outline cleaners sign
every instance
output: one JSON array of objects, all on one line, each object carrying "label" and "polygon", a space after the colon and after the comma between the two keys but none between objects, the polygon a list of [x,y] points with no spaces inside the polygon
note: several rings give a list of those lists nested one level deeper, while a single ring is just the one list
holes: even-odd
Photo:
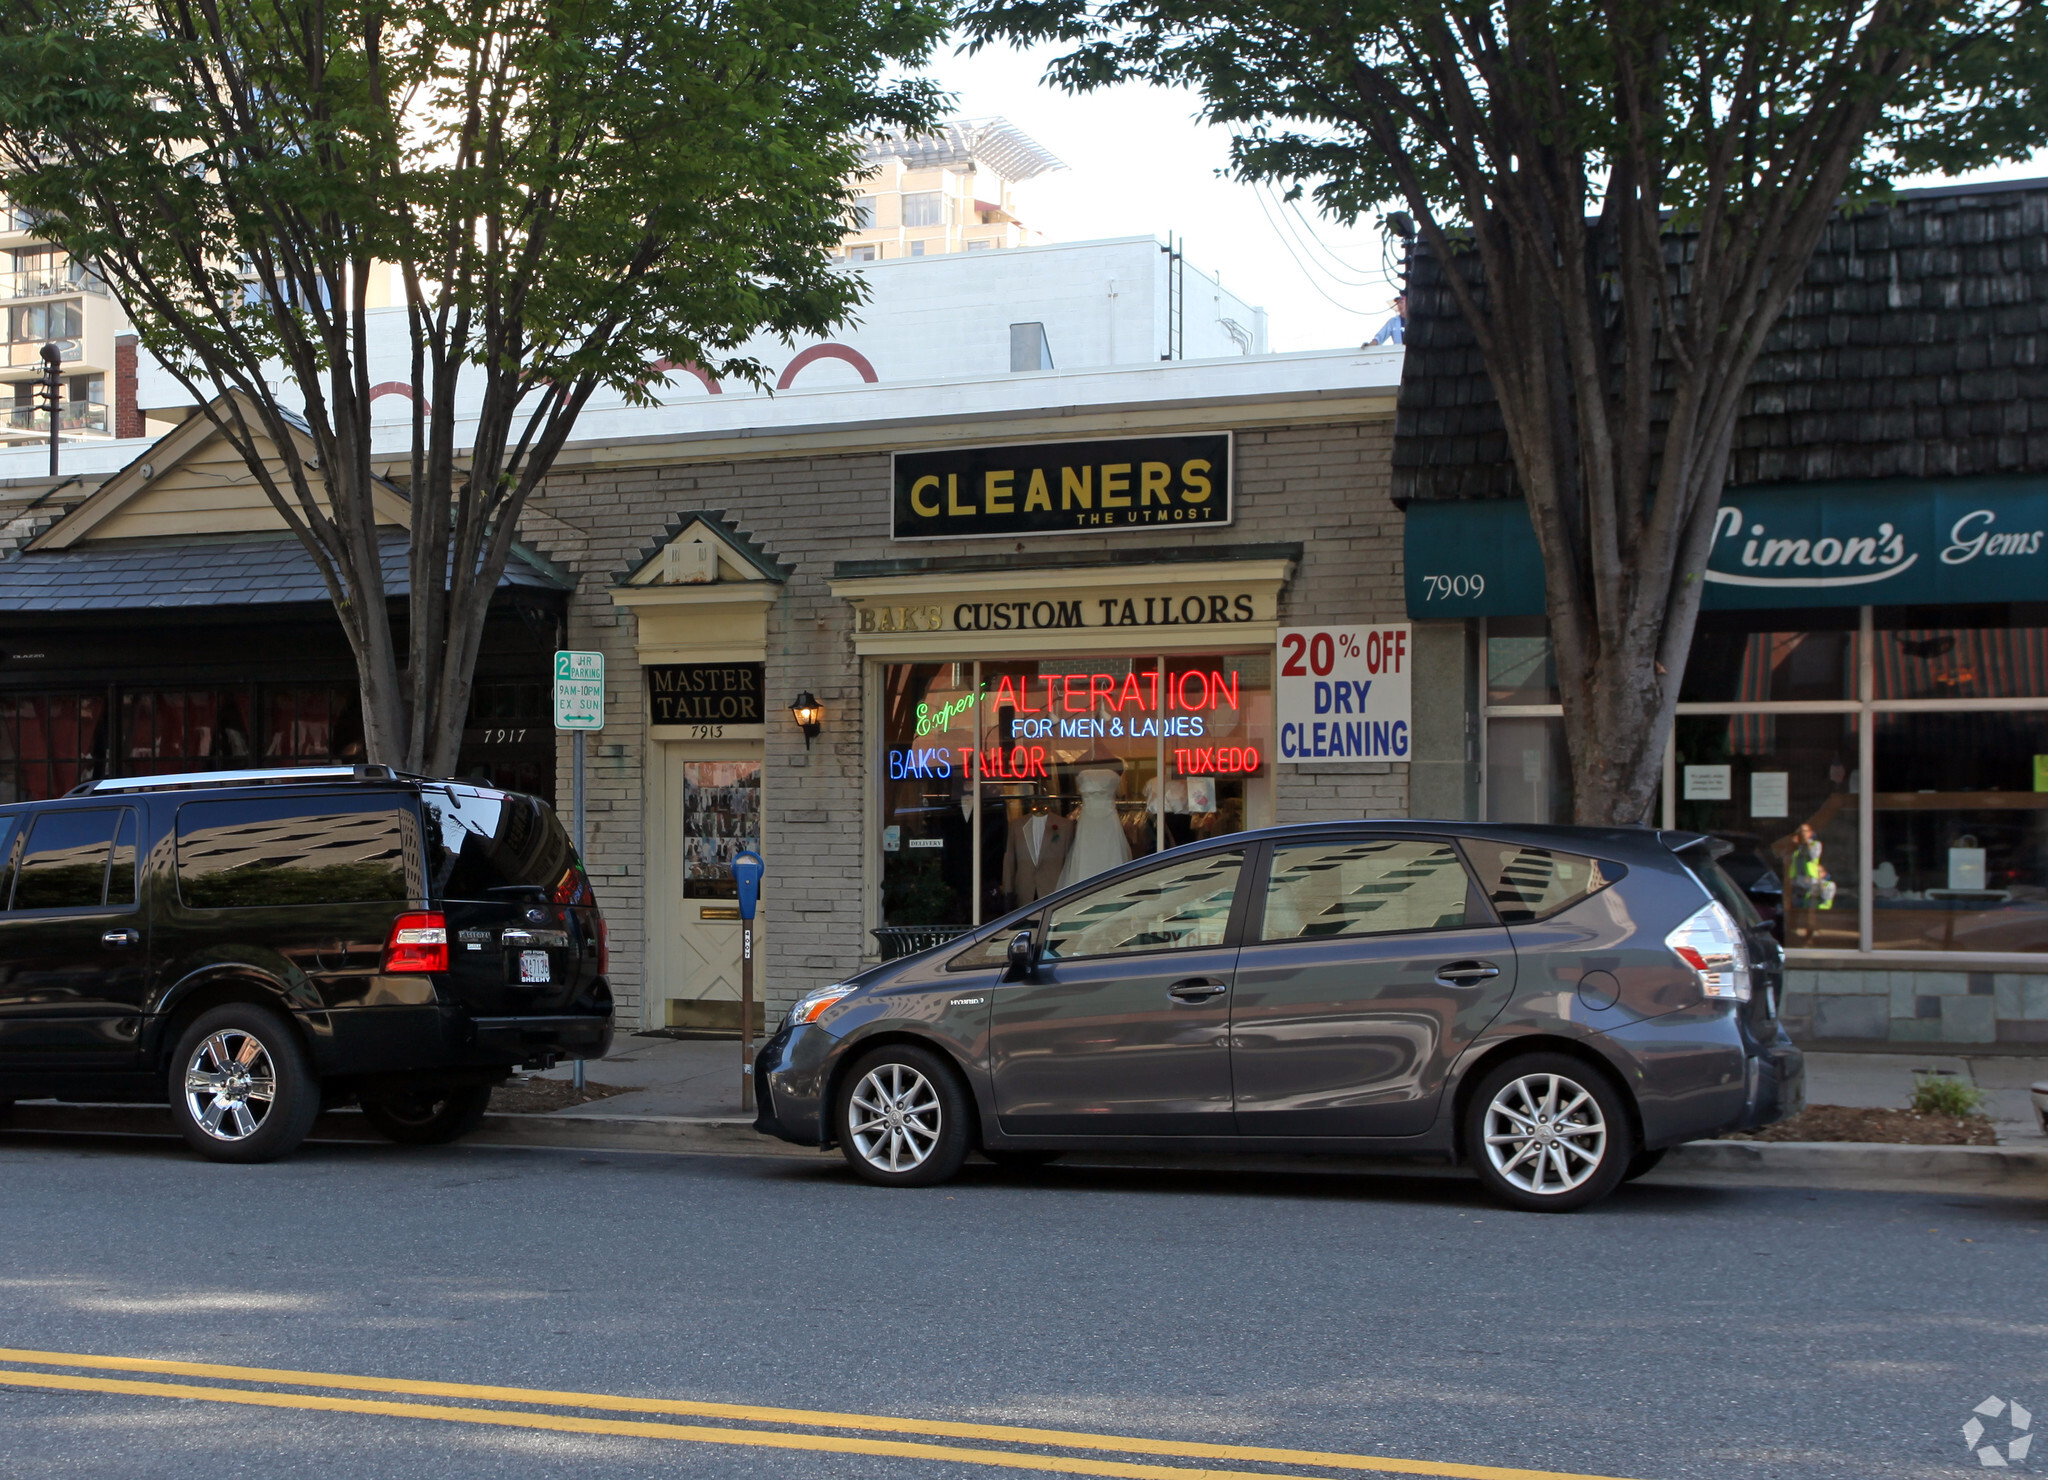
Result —
[{"label": "cleaners sign", "polygon": [[1407,623],[1380,625],[1341,625],[1280,629],[1276,681],[1277,759],[1283,763],[1408,761],[1411,749],[1411,629]]}]

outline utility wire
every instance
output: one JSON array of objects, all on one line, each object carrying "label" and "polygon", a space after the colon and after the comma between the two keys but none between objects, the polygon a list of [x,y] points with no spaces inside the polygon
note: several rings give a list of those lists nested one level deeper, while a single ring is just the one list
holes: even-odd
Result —
[{"label": "utility wire", "polygon": [[1314,245],[1287,215],[1286,204],[1275,190],[1262,183],[1261,189],[1266,190],[1272,207],[1270,214],[1285,231],[1288,237],[1301,247],[1317,270],[1343,287],[1373,287],[1373,280],[1352,278],[1332,269],[1315,256]]},{"label": "utility wire", "polygon": [[[1351,263],[1320,237],[1313,222],[1301,208],[1300,200],[1284,201],[1279,201],[1284,209],[1292,214],[1305,241],[1331,262],[1346,272],[1367,274],[1364,278],[1352,280],[1359,286],[1371,286],[1384,281],[1384,261],[1380,272]],[[1334,270],[1330,276],[1342,278]]]},{"label": "utility wire", "polygon": [[1254,196],[1283,249],[1293,261],[1311,287],[1321,296],[1339,310],[1359,318],[1370,318],[1370,311],[1364,311],[1335,297],[1318,281],[1314,270],[1304,262],[1287,234],[1276,219],[1262,189],[1254,186]]}]

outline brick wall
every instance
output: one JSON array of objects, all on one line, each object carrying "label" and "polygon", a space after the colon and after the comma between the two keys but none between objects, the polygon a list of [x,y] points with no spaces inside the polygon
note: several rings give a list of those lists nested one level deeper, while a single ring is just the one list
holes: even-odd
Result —
[{"label": "brick wall", "polygon": [[[716,510],[794,572],[768,617],[763,850],[771,869],[764,892],[766,994],[771,1015],[802,992],[858,968],[864,944],[862,807],[865,787],[860,677],[847,606],[827,590],[834,561],[903,555],[886,530],[890,460],[883,454],[561,472],[549,481],[525,529],[530,538],[581,578],[570,608],[569,645],[607,654],[608,719],[589,772],[589,858],[612,929],[614,984],[623,1023],[639,1024],[647,985],[643,943],[648,911],[667,907],[645,899],[644,686],[636,659],[634,619],[612,606],[608,589],[683,510]],[[1388,501],[1390,420],[1242,432],[1237,439],[1238,517],[1234,528],[1201,534],[1165,530],[1020,540],[1019,565],[1063,551],[1112,546],[1209,546],[1298,539],[1305,547],[1301,570],[1282,598],[1281,622],[1400,620],[1401,518]],[[1278,821],[1406,813],[1406,764],[1280,766],[1275,780]],[[806,687],[827,707],[826,727],[810,749],[786,716],[787,703]],[[988,541],[921,543],[919,554],[989,554]],[[569,794],[567,749],[558,785]]]},{"label": "brick wall", "polygon": [[147,435],[145,421],[138,405],[137,335],[128,334],[115,336],[113,375],[113,435],[117,438],[139,438]]}]

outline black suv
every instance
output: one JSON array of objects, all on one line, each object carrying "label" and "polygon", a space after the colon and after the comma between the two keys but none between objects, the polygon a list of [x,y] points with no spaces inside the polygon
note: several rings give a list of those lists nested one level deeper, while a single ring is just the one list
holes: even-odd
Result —
[{"label": "black suv", "polygon": [[1065,1151],[1251,1150],[1421,1156],[1463,1162],[1508,1205],[1554,1212],[1585,1206],[1652,1168],[1671,1145],[1772,1123],[1802,1108],[1804,1062],[1777,1020],[1782,954],[1748,899],[1715,861],[1724,844],[1696,833],[1388,820],[1272,828],[1189,845],[1100,874],[920,955],[884,964],[802,997],[754,1064],[760,1131],[805,1145],[838,1144],[859,1176],[887,1185],[929,1185],[953,1175],[971,1148],[1007,1164],[1045,1163]]},{"label": "black suv", "polygon": [[603,923],[575,848],[548,806],[531,796],[359,766],[99,780],[56,800],[0,807],[0,1103],[39,1098],[97,1102],[170,1102],[175,1122],[193,1148],[218,1161],[268,1161],[297,1147],[322,1109],[356,1100],[378,1131],[403,1142],[445,1142],[474,1128],[510,1068],[604,1055],[613,1031]]}]

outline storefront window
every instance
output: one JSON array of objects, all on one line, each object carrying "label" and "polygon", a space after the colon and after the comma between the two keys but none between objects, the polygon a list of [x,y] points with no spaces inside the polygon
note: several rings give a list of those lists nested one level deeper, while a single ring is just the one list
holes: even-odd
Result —
[{"label": "storefront window", "polygon": [[1876,698],[1927,700],[2048,696],[2048,603],[2016,603],[1973,607],[1925,608],[1880,608],[1875,612]]},{"label": "storefront window", "polygon": [[1873,945],[1879,949],[2048,953],[2048,711],[1976,711],[1880,713],[1876,720],[1873,868]]},{"label": "storefront window", "polygon": [[1495,821],[1529,823],[1570,823],[1573,819],[1573,788],[1562,717],[1499,717],[1489,720],[1486,771],[1488,818]]},{"label": "storefront window", "polygon": [[26,694],[0,697],[0,803],[59,797],[76,785],[105,775],[108,745],[105,696],[99,694]]},{"label": "storefront window", "polygon": [[1858,611],[1853,609],[1787,612],[1714,612],[1700,615],[1681,687],[1681,702],[1742,704],[1766,701],[1818,701],[1855,699],[1857,678]]},{"label": "storefront window", "polygon": [[1546,618],[1540,617],[1503,617],[1488,620],[1486,630],[1488,704],[1500,705],[1555,704],[1562,702]]},{"label": "storefront window", "polygon": [[1677,827],[1712,834],[1734,846],[1720,861],[1768,920],[1782,920],[1784,942],[1791,947],[1855,949],[1859,941],[1858,713],[1682,716],[1676,721]]},{"label": "storefront window", "polygon": [[168,774],[248,763],[251,750],[247,718],[248,690],[207,690],[137,691],[121,695],[121,754],[123,775]]},{"label": "storefront window", "polygon": [[881,791],[882,917],[885,930],[965,928],[1137,857],[1262,824],[1270,817],[1271,655],[1252,655],[1104,657],[892,664],[885,667]]},{"label": "storefront window", "polygon": [[364,758],[365,748],[359,696],[353,687],[270,689],[265,697],[263,757],[271,761],[357,761]]}]

